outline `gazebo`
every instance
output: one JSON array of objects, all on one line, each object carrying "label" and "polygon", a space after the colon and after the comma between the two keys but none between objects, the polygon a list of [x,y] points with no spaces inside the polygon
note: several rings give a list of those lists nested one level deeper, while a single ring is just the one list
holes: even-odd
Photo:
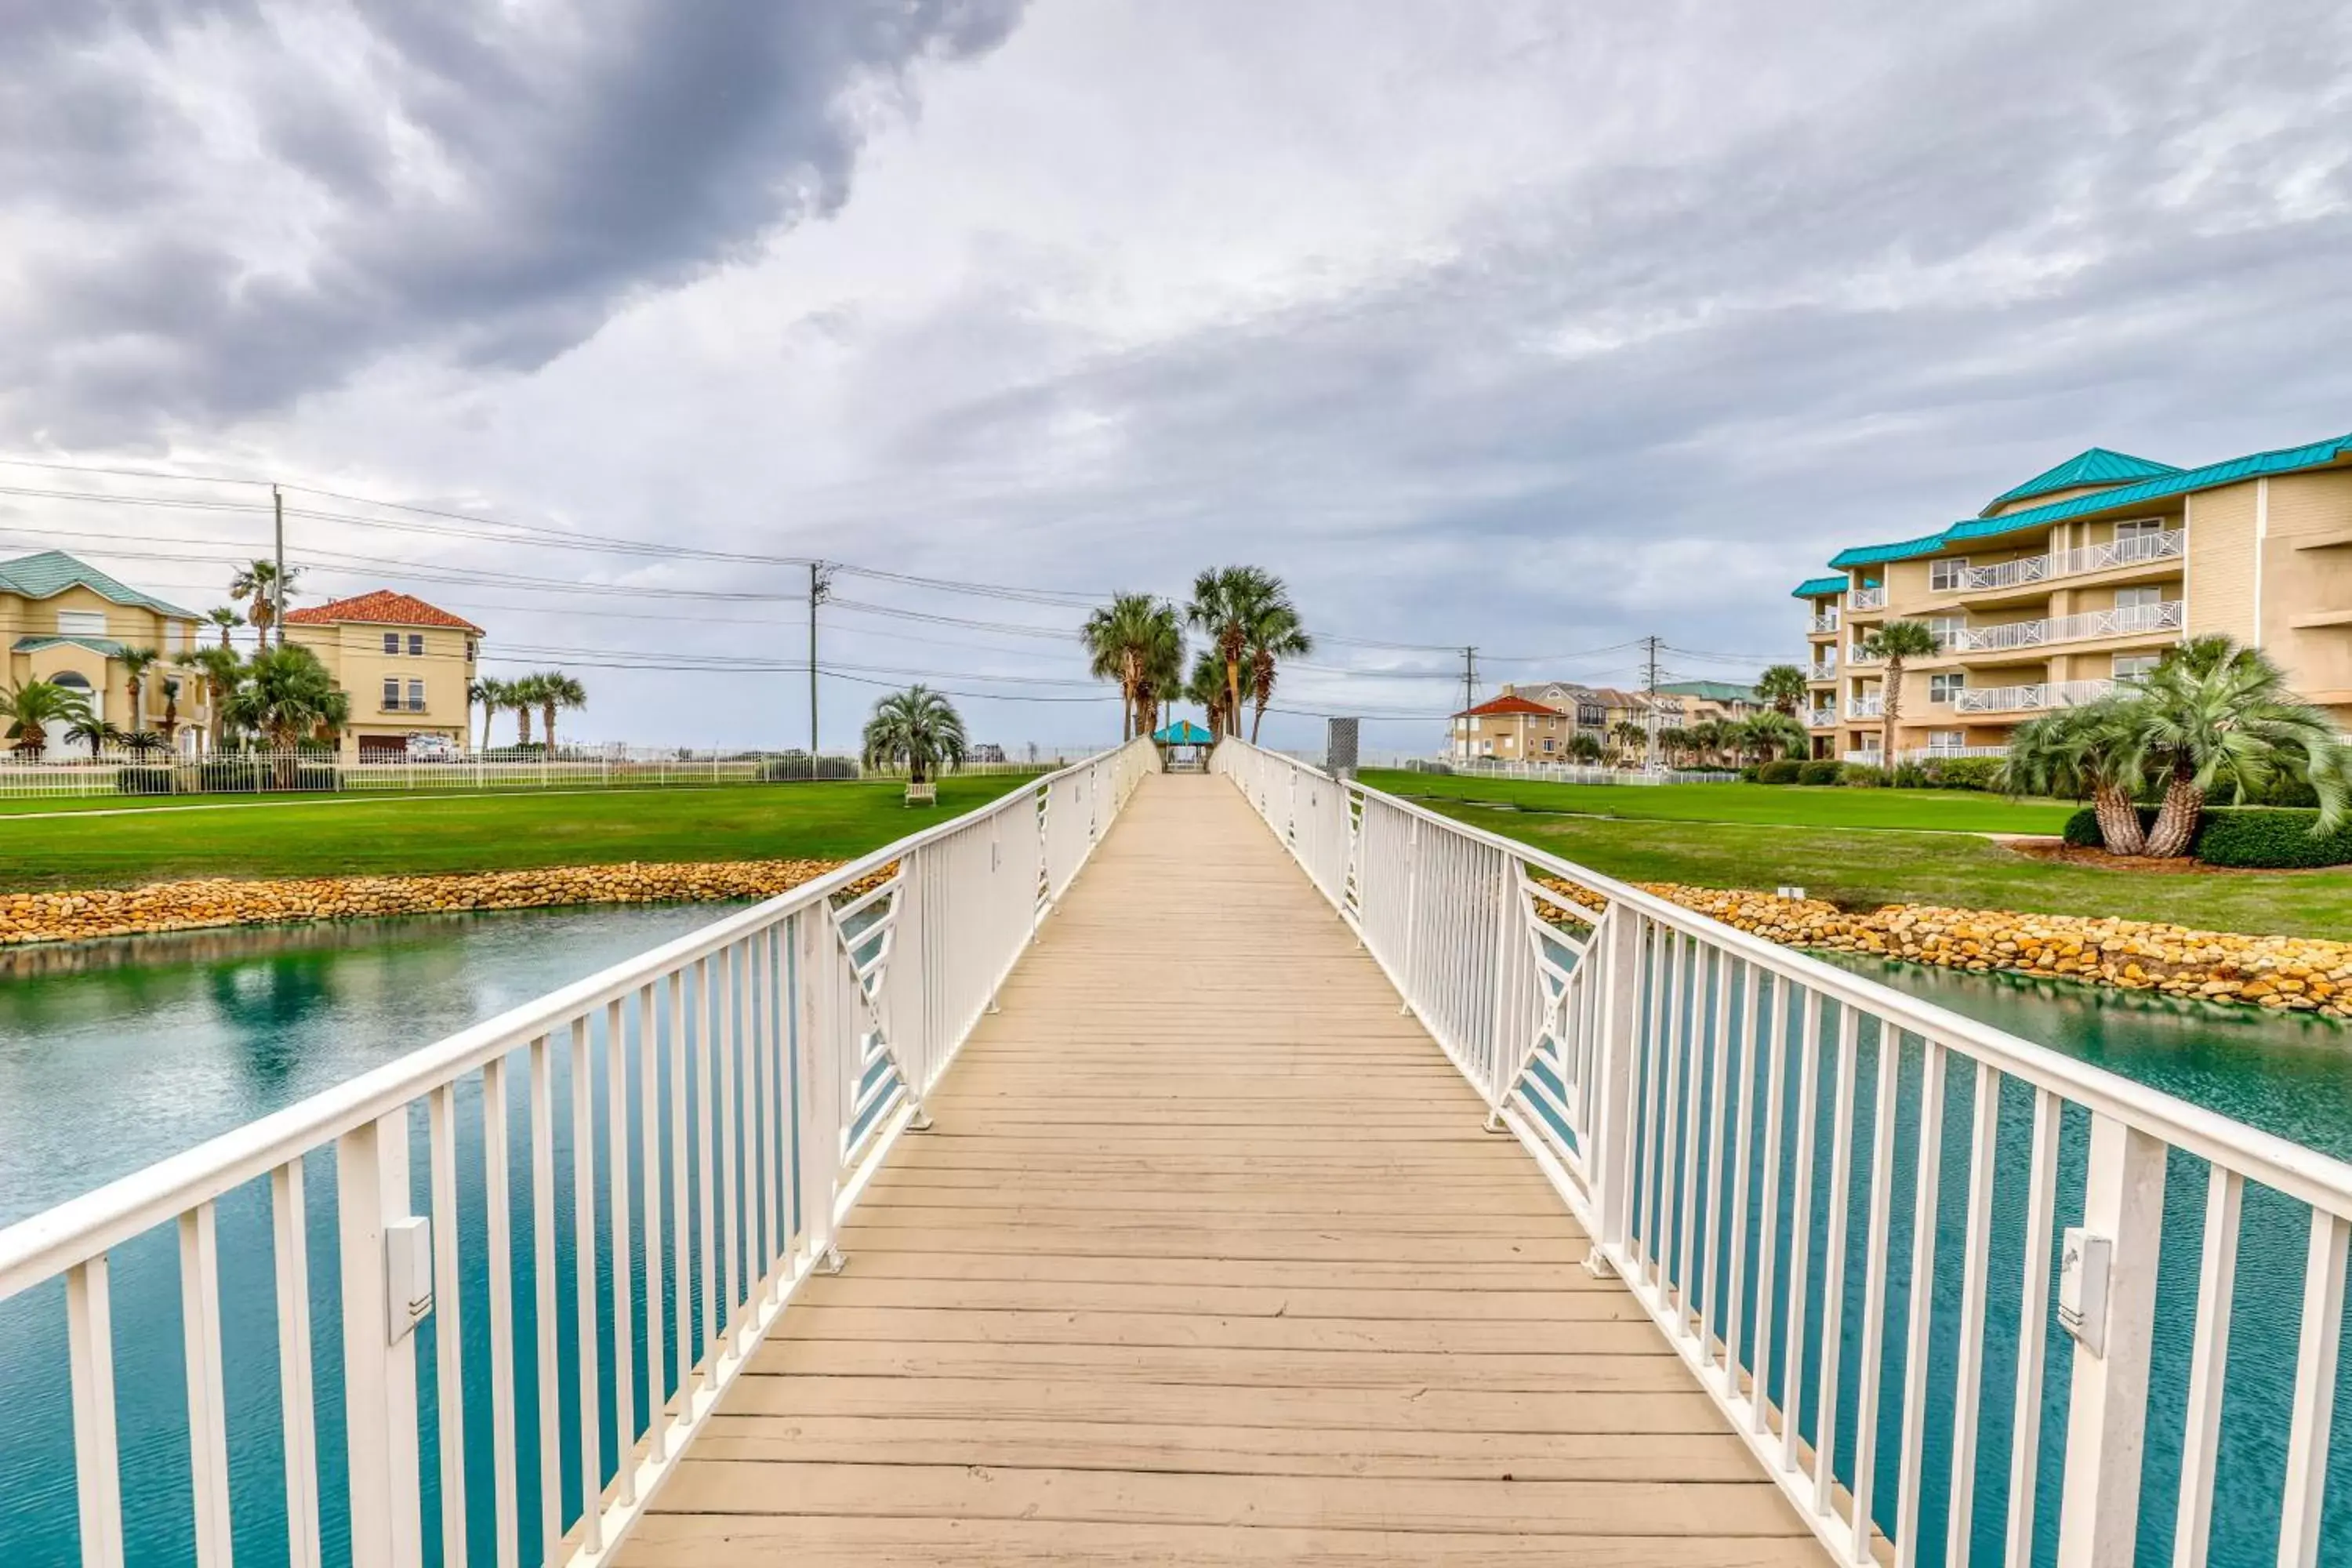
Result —
[{"label": "gazebo", "polygon": [[1164,766],[1172,771],[1199,771],[1204,768],[1206,750],[1214,741],[1210,732],[1186,720],[1180,720],[1156,731],[1152,738],[1161,751]]}]

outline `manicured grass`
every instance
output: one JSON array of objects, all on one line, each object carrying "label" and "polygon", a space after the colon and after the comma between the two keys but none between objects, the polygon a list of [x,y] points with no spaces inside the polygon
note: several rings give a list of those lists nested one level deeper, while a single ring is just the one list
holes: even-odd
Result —
[{"label": "manicured grass", "polygon": [[[1624,880],[1675,882],[1710,888],[1770,889],[1785,884],[1802,885],[1808,895],[1857,909],[1900,902],[2168,921],[2210,930],[2342,938],[2352,930],[2352,869],[2287,873],[2235,872],[2149,875],[2034,861],[1984,838],[1884,829],[1846,829],[1549,816],[1486,808],[1458,800],[1427,803],[1467,822]],[[1665,787],[1622,794],[1665,795]]]},{"label": "manicured grass", "polygon": [[1027,781],[1017,774],[942,780],[936,808],[906,808],[901,784],[887,780],[683,788],[367,798],[294,796],[279,806],[212,811],[174,810],[138,816],[0,819],[0,892],[124,885],[200,877],[280,877],[464,871],[583,864],[853,857],[997,798]]},{"label": "manicured grass", "polygon": [[1436,803],[1457,800],[1499,803],[1528,810],[1654,820],[1932,831],[2058,835],[2077,805],[2071,802],[2009,798],[1981,792],[1723,784],[1647,785],[1579,784],[1366,769],[1363,783],[1392,794]]}]

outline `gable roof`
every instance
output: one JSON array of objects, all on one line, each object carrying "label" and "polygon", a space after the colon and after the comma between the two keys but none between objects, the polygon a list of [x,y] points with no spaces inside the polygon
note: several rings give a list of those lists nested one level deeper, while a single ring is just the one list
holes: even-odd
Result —
[{"label": "gable roof", "polygon": [[62,645],[78,647],[110,658],[119,657],[124,652],[124,644],[114,639],[74,635],[22,636],[12,646],[12,651],[17,653],[30,653]]},{"label": "gable roof", "polygon": [[1456,718],[1470,717],[1527,715],[1560,718],[1560,710],[1513,694],[1495,698],[1453,715]]},{"label": "gable roof", "polygon": [[1717,680],[1689,680],[1661,685],[1656,689],[1661,694],[1693,697],[1718,702],[1756,702],[1759,699],[1753,686]]},{"label": "gable roof", "polygon": [[2127,483],[2178,473],[2178,467],[2095,446],[1991,500],[1979,513],[1979,517],[1990,517],[2005,504],[2068,489]]},{"label": "gable roof", "polygon": [[60,551],[50,551],[0,563],[0,592],[12,592],[30,599],[47,599],[75,586],[85,587],[115,604],[146,609],[160,615],[193,621],[199,617],[189,611],[134,590],[83,562]]},{"label": "gable roof", "polygon": [[285,618],[289,625],[331,625],[347,622],[430,626],[460,629],[483,636],[481,627],[408,595],[391,590],[379,590],[367,594],[290,611]]},{"label": "gable roof", "polygon": [[1810,579],[1799,585],[1792,593],[1793,597],[1811,598],[1843,594],[1851,584],[1845,575],[1833,575]]}]

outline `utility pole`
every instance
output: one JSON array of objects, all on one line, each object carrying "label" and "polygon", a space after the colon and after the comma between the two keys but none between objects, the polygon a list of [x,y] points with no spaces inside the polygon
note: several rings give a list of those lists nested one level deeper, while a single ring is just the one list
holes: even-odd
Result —
[{"label": "utility pole", "polygon": [[[1463,648],[1464,663],[1464,709],[1465,712],[1476,705],[1475,646],[1466,646]],[[1457,754],[1465,759],[1471,754],[1470,726],[1475,721],[1465,718],[1455,740]]]},{"label": "utility pole", "polygon": [[809,627],[808,661],[810,704],[810,754],[814,778],[818,752],[818,643],[817,609],[828,595],[831,571],[823,562],[811,562],[808,605]]},{"label": "utility pole", "polygon": [[1645,771],[1655,771],[1659,764],[1657,690],[1659,671],[1659,655],[1662,640],[1657,635],[1651,635],[1642,639],[1645,651],[1644,682],[1646,745]]},{"label": "utility pole", "polygon": [[274,522],[274,578],[272,588],[274,605],[270,624],[276,628],[277,645],[282,649],[285,641],[283,628],[287,606],[283,493],[278,485],[272,483]]}]

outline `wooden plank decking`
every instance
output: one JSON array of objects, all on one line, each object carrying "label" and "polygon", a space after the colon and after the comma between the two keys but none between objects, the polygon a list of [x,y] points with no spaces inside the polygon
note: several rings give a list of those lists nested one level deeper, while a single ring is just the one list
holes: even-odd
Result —
[{"label": "wooden plank decking", "polygon": [[1623,1288],[1584,1271],[1585,1237],[1515,1142],[1481,1131],[1482,1106],[1230,784],[1213,777],[1148,779],[934,1097],[935,1131],[904,1139],[843,1235],[847,1271],[809,1282],[617,1555],[625,1568],[780,1563],[1341,1563],[1821,1564],[1826,1556]]}]

